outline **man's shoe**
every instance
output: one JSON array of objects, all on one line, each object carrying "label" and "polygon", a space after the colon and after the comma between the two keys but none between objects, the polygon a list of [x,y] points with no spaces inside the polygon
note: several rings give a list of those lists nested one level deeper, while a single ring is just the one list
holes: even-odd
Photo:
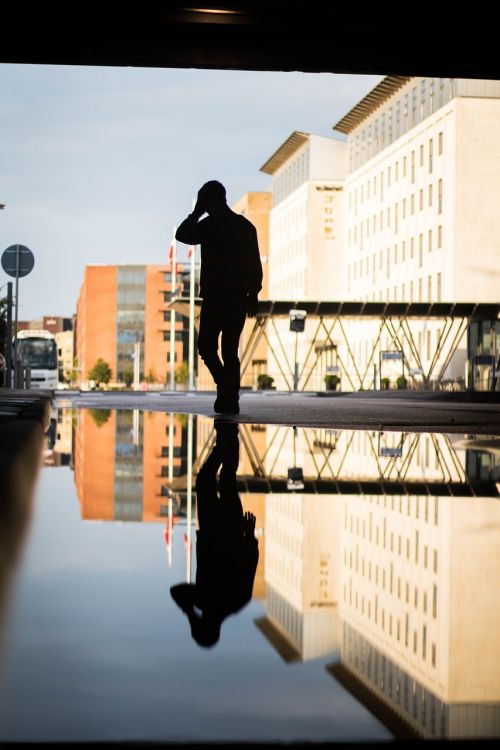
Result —
[{"label": "man's shoe", "polygon": [[221,403],[219,402],[216,407],[217,400],[214,404],[214,411],[219,414],[226,415],[234,415],[239,414],[240,411],[238,402],[228,403]]},{"label": "man's shoe", "polygon": [[238,391],[239,389],[235,391],[234,384],[230,381],[226,381],[223,383],[217,385],[217,396],[214,405],[214,412],[222,414],[239,414]]}]

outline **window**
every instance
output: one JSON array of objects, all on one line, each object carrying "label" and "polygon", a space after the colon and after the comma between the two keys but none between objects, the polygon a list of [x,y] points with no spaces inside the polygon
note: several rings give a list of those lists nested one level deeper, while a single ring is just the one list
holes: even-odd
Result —
[{"label": "window", "polygon": [[430,228],[428,231],[428,251],[430,252],[432,249],[432,231]]},{"label": "window", "polygon": [[442,298],[442,287],[441,289],[442,281],[442,277],[440,272],[438,272],[437,277],[437,301],[440,302]]},{"label": "window", "polygon": [[424,146],[422,145],[420,145],[420,162],[419,166],[422,167],[424,163]]},{"label": "window", "polygon": [[438,213],[441,214],[442,212],[442,179],[438,179]]},{"label": "window", "polygon": [[419,210],[423,210],[423,189],[420,189],[419,192]]},{"label": "window", "polygon": [[403,159],[403,177],[406,177],[406,156],[404,156]]},{"label": "window", "polygon": [[414,213],[414,194],[412,194],[410,199],[411,211],[412,216]]},{"label": "window", "polygon": [[441,248],[442,246],[442,227],[440,224],[438,227],[438,247]]},{"label": "window", "polygon": [[433,192],[432,184],[429,184],[428,189],[428,205],[429,207],[432,206],[432,202]]},{"label": "window", "polygon": [[422,267],[423,263],[423,235],[419,233],[419,267]]},{"label": "window", "polygon": [[402,218],[405,219],[406,217],[406,199],[403,199],[402,206]]},{"label": "window", "polygon": [[429,142],[429,158],[428,156],[429,162],[429,172],[430,174],[433,170],[433,139],[430,139]]},{"label": "window", "polygon": [[443,152],[443,132],[439,132],[438,137],[438,153],[440,156]]},{"label": "window", "polygon": [[411,182],[414,183],[415,179],[415,151],[411,151]]}]

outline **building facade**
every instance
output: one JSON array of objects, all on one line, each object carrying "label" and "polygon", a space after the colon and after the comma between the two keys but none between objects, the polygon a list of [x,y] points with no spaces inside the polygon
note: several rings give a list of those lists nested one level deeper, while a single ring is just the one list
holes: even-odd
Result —
[{"label": "building facade", "polygon": [[[347,145],[340,140],[295,131],[261,167],[261,171],[271,176],[272,207],[270,217],[269,264],[269,299],[274,300],[304,301],[309,300],[331,300],[343,298],[342,277],[345,209],[343,186],[347,171]],[[291,357],[297,343],[297,359],[302,360],[312,338],[314,324],[306,320],[304,332],[296,340],[286,319],[275,322],[284,348]],[[269,374],[275,379],[275,386],[282,389],[287,387],[279,362],[281,346],[276,337],[270,334]],[[327,348],[317,367],[320,379],[324,376],[332,353]]]},{"label": "building facade", "polygon": [[[136,343],[140,345],[140,379],[158,383],[167,383],[170,370],[170,313],[169,304],[172,293],[172,281],[170,267],[157,265],[117,265],[111,266],[86,266],[77,307],[77,318],[76,355],[80,372],[80,385],[89,381],[88,373],[99,357],[111,366],[113,382],[123,382],[133,366]],[[174,366],[187,359],[188,322],[186,318],[178,315],[176,319]],[[179,264],[176,279],[177,294],[187,294],[189,287],[189,275]]]},{"label": "building facade", "polygon": [[[500,81],[404,77],[388,76],[334,126],[334,130],[347,135],[349,171],[345,184],[346,201],[344,297],[355,300],[405,302],[498,302],[497,276],[500,258],[500,216],[498,212],[498,174],[500,167],[500,142],[497,135],[500,122]],[[415,334],[424,369],[430,365],[443,329],[442,323],[422,320]],[[357,364],[363,366],[373,343],[375,328],[368,325],[361,330],[351,329]],[[449,377],[457,379],[465,376],[465,340],[449,366]],[[381,344],[384,349],[393,349],[393,342],[386,335]]]}]

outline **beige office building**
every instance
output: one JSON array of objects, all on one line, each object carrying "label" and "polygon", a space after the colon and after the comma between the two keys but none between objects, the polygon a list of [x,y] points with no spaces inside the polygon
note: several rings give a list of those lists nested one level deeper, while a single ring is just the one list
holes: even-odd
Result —
[{"label": "beige office building", "polygon": [[[500,224],[498,175],[500,171],[500,81],[388,76],[334,126],[334,130],[347,136],[349,172],[345,182],[346,212],[344,298],[367,301],[425,302],[456,301],[499,302],[497,277],[500,264]],[[429,367],[444,324],[421,321],[414,334],[424,370]],[[358,366],[367,361],[375,334],[376,323],[366,323],[363,328],[352,326],[350,333]],[[448,368],[448,378],[464,377],[465,340]],[[394,348],[390,336],[385,333],[380,344],[385,349]]]},{"label": "beige office building", "polygon": [[[345,215],[343,185],[347,170],[347,145],[343,141],[295,131],[279,147],[260,169],[271,176],[272,207],[270,215],[269,272],[269,299],[274,300],[287,300],[293,303],[308,300],[334,300],[343,296],[342,283],[342,259]],[[268,335],[273,347],[269,354],[269,374],[274,377],[278,388],[288,387],[277,360],[284,355],[274,333]],[[289,320],[283,319],[276,322],[287,358],[293,363],[295,352],[295,333],[289,332]],[[302,361],[313,336],[314,323],[309,320],[297,340],[297,357]],[[315,381],[324,376],[332,355],[328,348],[318,367],[319,374]]]}]

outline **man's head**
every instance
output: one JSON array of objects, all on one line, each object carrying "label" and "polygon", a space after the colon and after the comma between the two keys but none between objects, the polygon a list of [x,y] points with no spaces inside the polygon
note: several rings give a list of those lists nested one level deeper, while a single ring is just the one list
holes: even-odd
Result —
[{"label": "man's head", "polygon": [[226,191],[224,186],[218,181],[212,180],[213,181],[206,182],[200,189],[198,193],[198,201],[205,211],[210,214],[218,211],[222,209],[226,206]]}]

